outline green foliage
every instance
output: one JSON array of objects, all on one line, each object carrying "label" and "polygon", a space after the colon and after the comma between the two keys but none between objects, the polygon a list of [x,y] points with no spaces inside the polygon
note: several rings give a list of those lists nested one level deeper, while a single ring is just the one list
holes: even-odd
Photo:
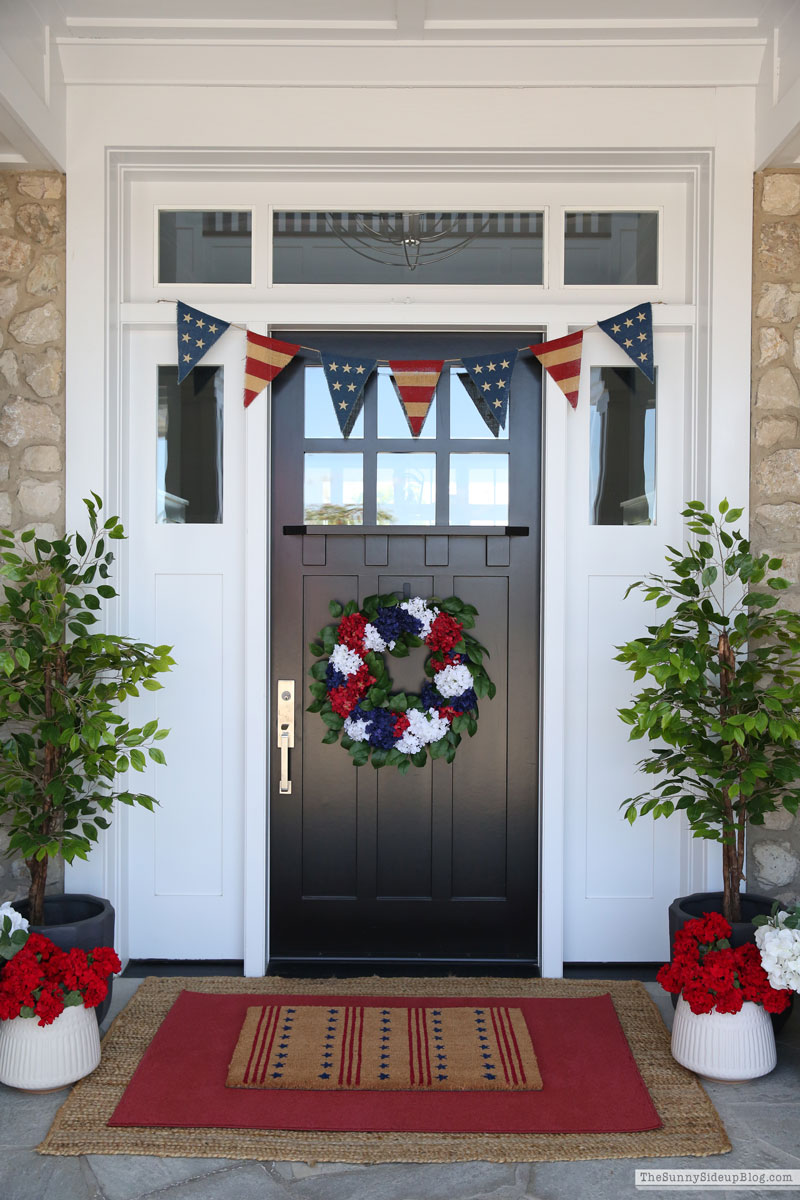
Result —
[{"label": "green foliage", "polygon": [[800,667],[800,616],[778,605],[778,594],[790,584],[772,573],[783,561],[753,553],[746,537],[731,526],[743,513],[723,500],[715,516],[699,501],[691,501],[683,512],[689,535],[685,552],[668,546],[669,575],[652,575],[631,585],[663,611],[662,623],[648,626],[648,634],[619,647],[618,659],[645,685],[618,714],[629,727],[631,740],[645,739],[653,745],[638,767],[649,777],[647,790],[622,804],[629,822],[646,813],[656,818],[684,810],[694,836],[723,842],[727,887],[737,892],[743,865],[745,824],[763,824],[764,815],[781,807],[794,814],[800,805]]},{"label": "green foliage", "polygon": [[86,504],[90,533],[88,539],[76,532],[51,542],[25,532],[19,546],[10,530],[0,530],[0,580],[5,589],[0,608],[0,816],[8,822],[8,853],[20,852],[43,889],[48,858],[60,854],[68,861],[87,857],[116,802],[153,808],[153,797],[119,788],[119,775],[145,769],[148,757],[157,764],[166,761],[157,743],[168,735],[154,719],[141,727],[130,725],[121,711],[128,699],[162,686],[154,677],[173,666],[169,646],[156,647],[99,631],[101,603],[118,595],[108,580],[114,556],[107,545],[126,536],[117,516],[103,520],[101,499],[93,494]]}]

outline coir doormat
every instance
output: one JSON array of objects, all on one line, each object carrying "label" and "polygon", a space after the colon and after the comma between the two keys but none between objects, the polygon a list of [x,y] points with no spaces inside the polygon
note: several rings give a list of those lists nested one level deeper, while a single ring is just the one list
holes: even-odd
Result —
[{"label": "coir doormat", "polygon": [[497,1004],[466,1006],[434,1002],[379,1003],[355,998],[355,1003],[310,1003],[303,998],[288,1003],[248,1006],[227,1074],[227,1087],[324,1091],[359,1089],[365,1091],[528,1091],[541,1089],[542,1082],[527,1023],[521,1008]]},{"label": "coir doormat", "polygon": [[[641,983],[543,980],[369,979],[336,981],[337,995],[330,996],[331,982],[227,979],[191,980],[192,991],[184,991],[185,979],[147,979],[104,1039],[101,1066],[73,1090],[39,1151],[52,1154],[104,1153],[355,1162],[535,1161],[720,1154],[731,1149],[723,1127],[698,1081],[671,1059],[668,1033]],[[400,998],[419,997],[419,1007],[434,1000],[437,1007],[517,1007],[524,1013],[542,1077],[542,1091],[463,1092],[338,1090],[334,1092],[227,1088],[227,1074],[249,1007],[257,1007],[267,995],[291,1006],[363,997],[363,1006],[401,1007]]]}]

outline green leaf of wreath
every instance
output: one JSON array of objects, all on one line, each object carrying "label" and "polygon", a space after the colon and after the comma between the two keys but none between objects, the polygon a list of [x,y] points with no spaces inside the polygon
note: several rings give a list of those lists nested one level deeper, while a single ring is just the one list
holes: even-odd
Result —
[{"label": "green leaf of wreath", "polygon": [[356,744],[355,748],[352,752],[353,761],[356,766],[365,766],[369,759],[369,746],[365,743],[361,742]]},{"label": "green leaf of wreath", "polygon": [[409,646],[403,641],[398,640],[393,648],[388,651],[393,657],[400,658],[409,657]]},{"label": "green leaf of wreath", "polygon": [[388,751],[379,747],[375,747],[372,752],[372,764],[374,768],[379,769],[385,765],[388,757]]},{"label": "green leaf of wreath", "polygon": [[398,772],[403,776],[407,774],[410,768],[410,763],[407,758],[403,757],[403,759],[398,765]]},{"label": "green leaf of wreath", "polygon": [[373,686],[368,693],[369,698],[375,706],[381,706],[386,702],[387,694],[385,690],[377,686]]},{"label": "green leaf of wreath", "polygon": [[334,712],[322,712],[322,721],[327,725],[329,729],[335,730],[339,730],[343,728],[344,722],[343,718],[338,714]]},{"label": "green leaf of wreath", "polygon": [[321,711],[323,704],[321,700],[317,699],[312,702],[313,703],[306,707],[306,711],[312,713],[317,713]]},{"label": "green leaf of wreath", "polygon": [[483,657],[481,650],[477,648],[477,646],[471,644],[467,646],[467,653],[469,661],[481,666]]},{"label": "green leaf of wreath", "polygon": [[320,631],[326,652],[329,656],[332,652],[337,640],[337,634],[336,627],[331,625],[327,625]]},{"label": "green leaf of wreath", "polygon": [[462,713],[453,718],[452,727],[457,733],[464,732],[468,729],[468,718]]},{"label": "green leaf of wreath", "polygon": [[431,743],[429,747],[429,751],[432,759],[439,759],[447,756],[448,748],[448,743],[445,738],[443,738],[436,742]]},{"label": "green leaf of wreath", "polygon": [[352,600],[344,607],[344,615],[349,616],[354,615],[358,610],[358,606],[356,601]]},{"label": "green leaf of wreath", "polygon": [[388,706],[390,710],[397,712],[405,712],[408,708],[408,699],[405,693],[401,692],[388,698]]},{"label": "green leaf of wreath", "polygon": [[340,741],[343,748],[348,749],[357,744],[346,733],[342,733]]},{"label": "green leaf of wreath", "polygon": [[321,701],[327,698],[327,688],[325,682],[315,681],[309,685],[309,691],[315,699]]},{"label": "green leaf of wreath", "polygon": [[375,706],[372,702],[368,697],[363,697],[359,704],[361,710],[365,712],[372,711]]},{"label": "green leaf of wreath", "polygon": [[318,641],[308,643],[308,647],[311,654],[317,657],[321,657],[325,653],[324,646]]},{"label": "green leaf of wreath", "polygon": [[386,765],[394,765],[398,766],[403,762],[407,761],[406,756],[400,751],[395,748],[391,748],[388,752],[386,760]]},{"label": "green leaf of wreath", "polygon": [[332,617],[339,618],[343,615],[343,608],[341,604],[334,600],[329,601],[329,611]]},{"label": "green leaf of wreath", "polygon": [[379,606],[386,608],[397,606],[399,601],[397,595],[393,593],[388,593],[378,597]]},{"label": "green leaf of wreath", "polygon": [[426,750],[423,748],[412,756],[411,757],[411,762],[417,767],[423,767],[427,760]]},{"label": "green leaf of wreath", "polygon": [[327,662],[317,661],[312,666],[309,672],[316,681],[324,682],[326,678],[327,666]]},{"label": "green leaf of wreath", "polygon": [[338,741],[338,732],[330,728],[321,740],[323,744],[331,744]]}]

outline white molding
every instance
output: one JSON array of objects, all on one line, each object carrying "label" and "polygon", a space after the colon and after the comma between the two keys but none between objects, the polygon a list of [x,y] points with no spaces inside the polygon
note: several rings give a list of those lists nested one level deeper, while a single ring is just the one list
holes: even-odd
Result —
[{"label": "white molding", "polygon": [[[434,150],[372,152],[364,148],[335,151],[322,147],[294,151],[134,149],[108,146],[103,165],[91,151],[78,151],[71,186],[70,261],[82,263],[82,279],[71,288],[70,353],[73,364],[68,375],[68,522],[78,511],[80,497],[101,463],[104,489],[120,474],[117,455],[123,440],[116,433],[114,414],[121,394],[120,329],[166,326],[175,321],[169,304],[117,303],[122,272],[124,224],[129,186],[135,179],[231,177],[285,179],[348,179],[358,186],[363,173],[390,179],[444,179],[456,181],[550,178],[560,171],[574,176],[596,171],[616,178],[638,170],[641,178],[681,179],[688,182],[700,220],[710,222],[715,202],[702,192],[710,186],[713,150],[586,151]],[[541,948],[543,970],[549,975],[560,975],[563,959],[563,783],[566,740],[564,629],[565,561],[562,530],[567,428],[571,412],[551,400],[544,427],[543,610],[547,638],[542,645],[543,686],[547,685],[547,703],[542,703]],[[246,828],[244,890],[246,973],[260,975],[266,962],[267,820],[264,801],[270,726],[266,685],[268,565],[268,490],[262,467],[268,452],[268,415],[266,403],[251,408],[251,431],[244,465],[256,504],[247,521],[246,643],[249,649],[246,689]],[[509,303],[507,290],[456,304],[438,293],[436,302],[412,296],[407,304],[393,304],[379,288],[362,290],[336,307],[336,323],[386,326],[548,327],[548,337],[597,319],[598,305],[587,302],[554,305],[554,297],[526,288]],[[277,330],[294,325],[330,327],[333,308],[325,295],[303,302],[288,289],[271,288],[268,301],[227,300],[213,308],[221,317]],[[102,849],[102,875],[125,908],[124,820],[116,819]],[[675,328],[691,327],[699,318],[695,304],[659,304],[656,323]],[[97,189],[102,176],[107,200],[105,266],[96,247]],[[102,320],[109,332],[103,364],[96,361],[96,333]],[[746,156],[739,156],[726,179],[740,190]],[[83,879],[80,867],[70,872],[69,887],[78,891]],[[691,293],[703,307],[708,296],[694,280]],[[729,343],[727,327],[716,332],[721,352]],[[699,406],[704,405],[702,368],[696,376]],[[726,139],[732,155],[737,130],[732,121]],[[710,337],[706,321],[700,321],[700,339]],[[726,252],[729,229],[715,252]],[[725,302],[734,311],[738,303],[735,293]]]}]

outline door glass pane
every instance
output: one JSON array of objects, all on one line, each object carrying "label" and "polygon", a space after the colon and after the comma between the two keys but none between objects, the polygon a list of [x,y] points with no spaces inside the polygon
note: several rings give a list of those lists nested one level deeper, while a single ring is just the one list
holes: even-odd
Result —
[{"label": "door glass pane", "polygon": [[[321,366],[310,365],[305,367],[304,384],[304,434],[307,439],[336,439],[343,440],[341,430],[334,409],[329,388]],[[347,440],[364,439],[364,412],[363,407]]]},{"label": "door glass pane", "polygon": [[591,368],[590,431],[590,522],[595,525],[647,525],[655,523],[656,425],[656,387],[636,367],[595,367]]},{"label": "door glass pane", "polygon": [[159,260],[158,277],[160,283],[184,283],[249,284],[251,280],[251,258],[252,224],[250,211],[161,211],[159,215]]},{"label": "door glass pane", "polygon": [[452,453],[450,457],[449,508],[449,524],[454,525],[507,525],[509,506],[509,455],[498,453]]},{"label": "door glass pane", "polygon": [[[411,432],[403,409],[391,379],[391,370],[387,367],[378,367],[378,438],[411,439]],[[436,438],[436,395],[433,400],[427,414],[424,425],[417,441]]]},{"label": "door glass pane", "polygon": [[435,525],[436,476],[436,455],[431,453],[378,453],[377,458],[377,524],[418,525]]},{"label": "door glass pane", "polygon": [[358,525],[363,523],[363,456],[359,453],[307,453],[304,457],[305,462],[304,481],[304,519],[307,524],[322,525]]},{"label": "door glass pane", "polygon": [[607,285],[654,285],[658,283],[658,212],[574,212],[565,214],[564,284]]},{"label": "door glass pane", "polygon": [[[450,436],[454,439],[470,439],[491,438],[495,440],[494,435],[483,419],[460,379],[468,377],[463,368],[451,367],[450,400]],[[497,440],[507,440],[509,436],[510,410],[507,411],[505,428],[500,428]]]},{"label": "door glass pane", "polygon": [[433,284],[541,285],[542,277],[543,214],[539,212],[293,212],[279,211],[273,217],[273,283],[389,284],[408,283]]},{"label": "door glass pane", "polygon": [[157,464],[157,523],[215,524],[223,521],[223,367],[198,365],[180,385],[177,366],[158,366]]}]

